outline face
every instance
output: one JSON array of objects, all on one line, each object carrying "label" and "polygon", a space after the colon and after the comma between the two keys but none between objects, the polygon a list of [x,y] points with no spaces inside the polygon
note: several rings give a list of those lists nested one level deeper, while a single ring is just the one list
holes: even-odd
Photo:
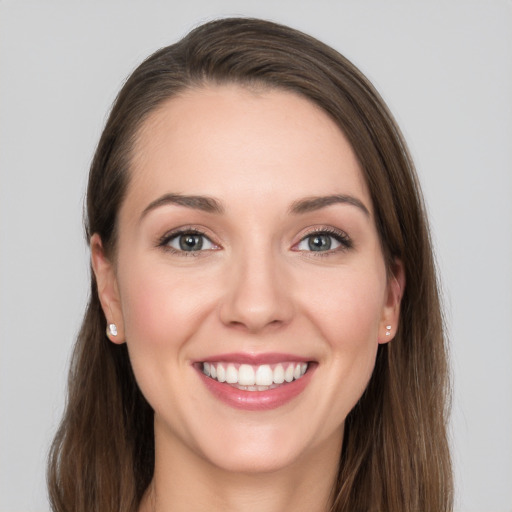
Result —
[{"label": "face", "polygon": [[398,318],[398,281],[387,277],[369,193],[352,149],[334,122],[316,106],[293,93],[273,90],[256,91],[234,86],[215,86],[188,91],[168,101],[145,122],[136,145],[128,192],[120,211],[116,262],[107,261],[97,235],[92,239],[92,259],[107,320],[118,325],[117,344],[126,341],[137,382],[155,412],[156,451],[170,449],[224,469],[238,471],[265,471],[285,467],[317,453],[339,453],[345,418],[361,396],[373,371],[378,344],[392,339]]}]

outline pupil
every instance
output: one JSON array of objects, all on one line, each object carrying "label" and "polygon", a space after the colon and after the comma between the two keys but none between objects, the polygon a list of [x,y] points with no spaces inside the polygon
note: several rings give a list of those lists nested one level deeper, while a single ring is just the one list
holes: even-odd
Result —
[{"label": "pupil", "polygon": [[309,246],[310,250],[314,251],[318,251],[329,250],[331,246],[331,238],[327,235],[314,235],[309,240]]},{"label": "pupil", "polygon": [[185,251],[189,251],[200,250],[203,244],[201,235],[191,234],[183,235],[179,239],[180,248]]}]

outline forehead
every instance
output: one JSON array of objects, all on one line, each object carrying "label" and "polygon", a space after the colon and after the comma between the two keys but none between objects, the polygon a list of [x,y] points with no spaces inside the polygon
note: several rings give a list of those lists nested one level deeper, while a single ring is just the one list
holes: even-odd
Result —
[{"label": "forehead", "polygon": [[223,85],[190,89],[164,103],[143,124],[134,147],[129,188],[126,203],[146,203],[165,193],[203,194],[228,199],[233,195],[257,201],[271,198],[284,204],[307,195],[353,194],[359,197],[371,212],[371,201],[356,157],[346,138],[332,119],[315,104],[295,93],[276,89],[255,90],[235,85]]}]

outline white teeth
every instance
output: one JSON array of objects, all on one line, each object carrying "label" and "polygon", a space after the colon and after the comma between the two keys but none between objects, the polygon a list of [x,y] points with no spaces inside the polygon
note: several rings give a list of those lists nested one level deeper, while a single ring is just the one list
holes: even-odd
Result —
[{"label": "white teeth", "polygon": [[224,367],[222,364],[218,364],[216,367],[216,371],[217,375],[216,379],[221,383],[226,381],[226,372]]},{"label": "white teeth", "polygon": [[221,363],[209,363],[205,362],[202,366],[203,374],[220,382],[225,382],[244,390],[253,391],[265,391],[285,382],[289,383],[302,377],[306,372],[308,368],[308,363],[279,363],[275,365],[264,364],[255,366],[247,364]]},{"label": "white teeth", "polygon": [[226,373],[226,382],[230,384],[233,384],[238,383],[238,372],[232,363],[227,366]]},{"label": "white teeth", "polygon": [[272,370],[269,365],[261,365],[256,369],[255,383],[260,386],[270,386],[273,382],[273,374]]},{"label": "white teeth", "polygon": [[282,384],[284,382],[285,378],[285,374],[283,366],[279,363],[275,368],[273,374],[273,379],[274,383],[278,384]]},{"label": "white teeth", "polygon": [[238,377],[238,383],[241,385],[252,386],[256,383],[255,378],[255,373],[251,365],[243,364],[239,366]]}]

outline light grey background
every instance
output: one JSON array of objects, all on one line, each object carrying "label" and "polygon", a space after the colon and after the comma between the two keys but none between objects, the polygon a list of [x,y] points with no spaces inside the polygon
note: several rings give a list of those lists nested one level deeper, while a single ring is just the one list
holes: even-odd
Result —
[{"label": "light grey background", "polygon": [[318,37],[347,55],[374,81],[398,119],[415,157],[429,208],[445,297],[454,376],[454,403],[452,430],[457,489],[457,510],[467,512],[512,512],[512,182],[512,4],[511,0],[449,1],[367,0],[341,1],[211,1],[164,2],[127,0],[78,2],[66,1],[0,1],[0,512],[40,512],[48,510],[44,480],[45,456],[63,407],[68,360],[86,300],[88,283],[88,255],[81,232],[81,212],[87,169],[111,102],[127,74],[149,53],[176,40],[201,21],[225,15],[252,15],[284,22]]}]

